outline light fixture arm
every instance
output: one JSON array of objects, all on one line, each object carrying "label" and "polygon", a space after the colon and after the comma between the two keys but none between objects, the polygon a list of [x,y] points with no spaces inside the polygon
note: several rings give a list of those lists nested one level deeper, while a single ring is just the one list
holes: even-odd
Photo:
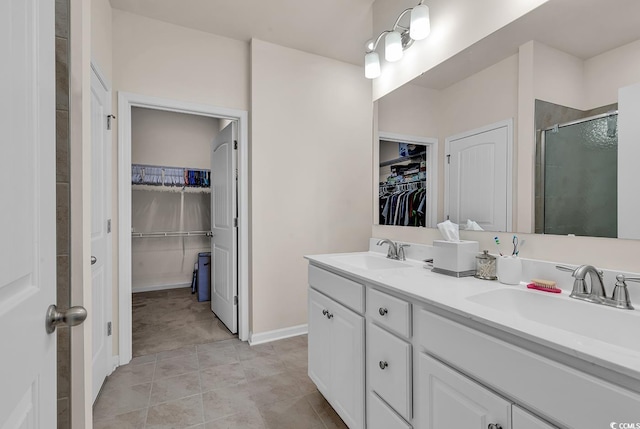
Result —
[{"label": "light fixture arm", "polygon": [[377,48],[379,43],[384,35],[385,35],[392,32],[394,30],[384,30],[384,31],[380,33],[373,44],[368,44],[367,48],[368,47],[371,46],[371,48],[369,49],[367,49],[366,53],[369,53],[375,51]]}]

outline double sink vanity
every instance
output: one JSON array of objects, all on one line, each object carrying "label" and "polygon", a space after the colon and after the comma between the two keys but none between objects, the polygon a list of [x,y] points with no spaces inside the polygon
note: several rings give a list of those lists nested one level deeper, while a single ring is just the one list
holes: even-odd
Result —
[{"label": "double sink vanity", "polygon": [[619,309],[587,303],[569,298],[572,280],[568,275],[561,294],[553,294],[527,289],[525,285],[513,286],[468,277],[456,278],[434,273],[421,261],[429,256],[430,246],[412,245],[406,261],[387,259],[383,250],[371,241],[370,252],[306,256],[309,262],[309,376],[349,428],[387,429],[404,428],[434,429],[461,428],[467,429],[640,428],[640,311]]}]

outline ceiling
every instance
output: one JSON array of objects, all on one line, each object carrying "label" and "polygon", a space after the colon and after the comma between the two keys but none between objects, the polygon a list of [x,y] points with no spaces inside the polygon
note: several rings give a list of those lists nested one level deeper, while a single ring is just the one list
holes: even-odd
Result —
[{"label": "ceiling", "polygon": [[640,0],[551,0],[536,9],[435,67],[412,81],[413,84],[435,89],[443,89],[492,65],[505,58],[518,52],[519,46],[531,40],[535,40],[584,60],[591,58],[609,50],[640,39],[640,25],[638,19],[640,15]]},{"label": "ceiling", "polygon": [[255,38],[265,41],[362,66],[365,42],[372,37],[372,5],[375,0],[318,0],[314,1],[294,0],[270,0],[264,1],[234,0],[110,0],[113,8],[174,24],[238,40],[245,41]]}]

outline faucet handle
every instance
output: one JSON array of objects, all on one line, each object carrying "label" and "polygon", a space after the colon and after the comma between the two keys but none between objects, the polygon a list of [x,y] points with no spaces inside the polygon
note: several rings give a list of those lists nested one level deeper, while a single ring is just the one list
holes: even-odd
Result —
[{"label": "faucet handle", "polygon": [[398,243],[400,242],[396,243],[397,253],[398,259],[402,261],[404,261],[406,260],[404,248],[407,247],[411,247],[411,245],[409,244]]},{"label": "faucet handle", "polygon": [[626,282],[627,281],[640,282],[640,278],[627,278],[622,274],[618,274],[616,277],[616,282],[614,290],[612,296],[611,301],[614,306],[618,308],[633,310],[634,308],[631,303]]},{"label": "faucet handle", "polygon": [[556,269],[561,270],[559,271],[571,272],[571,273],[575,272],[576,268],[568,267],[570,266],[560,265],[556,265]]}]

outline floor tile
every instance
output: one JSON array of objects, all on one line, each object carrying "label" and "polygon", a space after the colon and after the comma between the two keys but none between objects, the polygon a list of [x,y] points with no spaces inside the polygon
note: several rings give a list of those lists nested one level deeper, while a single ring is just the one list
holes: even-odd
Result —
[{"label": "floor tile", "polygon": [[267,356],[258,357],[241,362],[246,376],[248,380],[278,374],[284,372],[285,368],[280,359],[275,355]]},{"label": "floor tile", "polygon": [[200,394],[156,405],[149,408],[145,427],[149,429],[181,429],[204,423],[202,399]]},{"label": "floor tile", "polygon": [[244,383],[246,383],[246,379],[244,371],[240,363],[231,363],[233,364],[220,365],[205,369],[201,369],[200,373],[201,387],[203,392],[224,387],[229,387]]},{"label": "floor tile", "polygon": [[108,378],[112,382],[109,384],[120,386],[120,387],[141,384],[151,382],[153,378],[156,365],[154,361],[149,363],[139,364],[128,364],[117,368]]},{"label": "floor tile", "polygon": [[206,422],[231,416],[242,412],[257,411],[256,405],[251,398],[251,393],[244,384],[236,386],[218,389],[209,391],[202,394],[204,410],[204,416]]},{"label": "floor tile", "polygon": [[144,428],[147,412],[147,408],[115,416],[112,418],[102,421],[95,422],[93,426],[94,429],[142,429]]},{"label": "floor tile", "polygon": [[265,425],[260,413],[256,410],[245,412],[243,412],[227,417],[209,422],[205,425],[206,429],[264,429]]},{"label": "floor tile", "polygon": [[306,347],[301,347],[282,354],[279,357],[283,364],[288,368],[294,367],[299,368],[307,368],[308,362],[308,353]]},{"label": "floor tile", "polygon": [[157,362],[155,371],[154,380],[185,374],[189,372],[198,371],[198,360],[196,355],[189,355],[187,356],[181,356]]},{"label": "floor tile", "polygon": [[[103,420],[132,411],[145,408],[149,405],[151,387],[151,383],[146,383],[141,385],[129,386],[106,385],[103,390],[94,407],[94,418],[97,420]],[[111,382],[107,381],[108,385]]]},{"label": "floor tile", "polygon": [[221,365],[225,365],[239,362],[238,353],[233,345],[228,345],[223,347],[204,349],[200,349],[197,354],[200,368],[209,368]]},{"label": "floor tile", "polygon": [[278,353],[285,353],[289,352],[293,350],[306,349],[307,347],[306,335],[302,336],[297,336],[288,338],[270,343],[275,351]]},{"label": "floor tile", "polygon": [[156,362],[157,358],[157,354],[150,354],[148,355],[140,356],[132,358],[128,365],[136,365],[154,362]]},{"label": "floor tile", "polygon": [[197,371],[173,377],[158,379],[152,383],[150,404],[152,405],[186,397],[201,393],[199,373]]},{"label": "floor tile", "polygon": [[177,357],[188,356],[196,354],[196,347],[194,344],[189,346],[183,347],[176,349],[157,353],[157,360],[160,361],[170,359]]},{"label": "floor tile", "polygon": [[273,355],[276,353],[271,344],[261,344],[253,346],[250,346],[248,342],[240,342],[235,346],[238,353],[240,360],[248,360],[253,358]]},{"label": "floor tile", "polygon": [[317,391],[305,396],[306,401],[307,400],[323,422],[327,429],[349,429],[336,412],[321,394]]},{"label": "floor tile", "polygon": [[284,400],[271,404],[258,407],[267,428],[272,429],[324,429],[324,424],[318,415],[306,399],[298,397]]}]

